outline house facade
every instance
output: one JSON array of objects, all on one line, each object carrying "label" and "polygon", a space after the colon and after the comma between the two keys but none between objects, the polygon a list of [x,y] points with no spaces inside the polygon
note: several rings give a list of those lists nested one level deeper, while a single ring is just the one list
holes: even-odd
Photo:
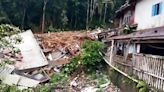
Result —
[{"label": "house facade", "polygon": [[128,0],[126,3],[119,8],[116,12],[116,19],[120,20],[119,21],[119,26],[118,24],[119,28],[121,28],[125,25],[130,25],[134,24],[135,9],[135,4],[137,3],[133,2],[129,3]]},{"label": "house facade", "polygon": [[137,1],[135,10],[135,23],[139,24],[138,25],[138,30],[152,28],[164,26],[164,0],[139,0],[141,1]]},{"label": "house facade", "polygon": [[164,26],[164,0],[129,0],[129,3],[128,1],[123,5],[116,11],[116,18],[119,19],[119,27],[122,27],[127,24],[130,25],[134,24],[138,24],[137,30],[141,30],[151,28],[159,27]]},{"label": "house facade", "polygon": [[[139,78],[137,79],[145,80],[147,84],[156,89],[164,91],[164,0],[129,0],[127,3],[120,7],[120,8],[116,13],[118,20],[119,18],[119,23],[118,27],[123,29],[117,30],[119,32],[125,30],[125,25],[130,25],[128,26],[137,25],[137,27],[134,32],[130,33],[117,34],[117,36],[113,36],[108,38],[108,42],[112,42],[107,51],[108,55],[105,56],[106,59],[108,64],[113,67],[118,67],[119,65],[121,71],[127,74],[132,73],[136,76]],[[127,29],[130,30],[132,29]]]}]

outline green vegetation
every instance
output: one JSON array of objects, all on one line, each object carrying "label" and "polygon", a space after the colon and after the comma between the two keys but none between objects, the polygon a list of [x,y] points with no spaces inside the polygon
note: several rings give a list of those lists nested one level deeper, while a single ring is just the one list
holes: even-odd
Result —
[{"label": "green vegetation", "polygon": [[0,63],[0,67],[5,65],[6,64],[14,64],[14,62],[13,62],[8,59],[6,59],[2,60],[2,62]]},{"label": "green vegetation", "polygon": [[102,61],[102,57],[99,53],[99,50],[103,48],[104,46],[104,44],[98,41],[95,41],[87,40],[83,43],[82,48],[82,52],[80,53],[81,54],[73,58],[69,64],[64,65],[63,70],[64,73],[69,74],[70,74],[75,70],[81,66],[87,69],[88,70],[92,69],[97,64],[101,61]]},{"label": "green vegetation", "polygon": [[126,34],[129,34],[136,31],[137,27],[138,26],[133,26],[125,25],[124,30],[123,28],[123,32]]},{"label": "green vegetation", "polygon": [[113,69],[110,69],[109,75],[110,77],[111,82],[116,86],[117,86],[117,87],[122,89],[123,87],[124,91],[130,92],[134,92],[133,91],[135,92],[137,89],[136,88],[136,84],[137,86],[136,82],[135,82],[124,76],[117,71]]},{"label": "green vegetation", "polygon": [[10,86],[3,84],[2,83],[0,80],[0,92],[19,92],[17,88],[15,87],[17,86]]},{"label": "green vegetation", "polygon": [[104,48],[104,44],[98,41],[96,41],[86,40],[82,46],[83,50],[81,54],[81,63],[86,66],[90,67],[95,66],[98,62],[102,61],[102,57],[99,53],[99,49],[100,50]]},{"label": "green vegetation", "polygon": [[[22,29],[33,29],[33,31],[41,31],[41,28],[42,24],[45,24],[45,31],[57,31],[70,29],[69,30],[85,29],[87,24],[89,28],[102,27],[104,27],[105,25],[110,26],[111,24],[110,20],[111,21],[114,17],[115,11],[116,10],[126,1],[124,0],[0,0],[0,24],[14,24],[14,25],[19,27]],[[43,20],[43,16],[45,16],[44,19],[44,23]],[[88,21],[87,23],[85,22]]]},{"label": "green vegetation", "polygon": [[[14,47],[13,45],[15,44],[19,44],[21,41],[22,40],[20,36],[18,35],[16,35],[16,34],[21,32],[22,31],[18,28],[14,26],[6,24],[2,24],[1,26],[0,24],[0,50],[4,49],[5,48],[11,48],[13,51],[13,53],[18,53],[21,51],[19,49]],[[15,63],[13,62],[8,59],[4,59],[2,63],[0,63],[0,66],[2,66],[6,64],[11,64]],[[12,35],[15,35],[13,38]]]},{"label": "green vegetation", "polygon": [[[135,82],[124,76],[115,70],[114,69],[110,69],[110,75],[109,73],[110,79],[114,85],[115,85],[120,88],[128,88],[125,90],[131,90],[129,89],[134,90],[138,92],[149,92],[150,91],[148,85],[147,83],[146,85],[146,82],[142,80],[138,81],[138,83]],[[131,76],[132,76],[137,79],[136,77],[131,74]]]},{"label": "green vegetation", "polygon": [[62,71],[63,73],[70,74],[75,71],[75,69],[79,68],[80,64],[79,61],[80,63],[80,55],[79,55],[75,57],[69,62],[72,62],[63,66]]},{"label": "green vegetation", "polygon": [[20,32],[22,31],[18,28],[17,27],[6,24],[2,24],[1,26],[0,24],[0,49],[4,48],[5,47],[9,47],[13,49],[14,49],[13,44],[17,44],[21,42],[21,37],[18,35],[17,35],[13,37],[11,37],[11,36]]},{"label": "green vegetation", "polygon": [[51,77],[50,82],[54,85],[60,85],[64,86],[64,85],[67,81],[68,80],[68,76],[62,73],[54,73]]},{"label": "green vegetation", "polygon": [[[41,85],[39,86],[34,90],[31,92],[51,92],[51,88],[50,90],[51,86],[52,85],[46,84],[45,85]],[[28,92],[28,91],[27,90],[27,92]]]},{"label": "green vegetation", "polygon": [[137,87],[138,91],[139,92],[149,92],[148,86],[145,81],[141,80],[142,81],[139,81],[136,87]]}]

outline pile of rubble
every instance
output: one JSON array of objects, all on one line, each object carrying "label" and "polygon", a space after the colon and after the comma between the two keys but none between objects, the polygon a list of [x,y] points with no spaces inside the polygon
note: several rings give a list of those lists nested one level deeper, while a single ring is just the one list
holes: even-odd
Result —
[{"label": "pile of rubble", "polygon": [[14,45],[14,47],[18,48],[14,50],[9,48],[3,48],[0,52],[0,64],[4,62],[6,63],[6,58],[9,62],[5,66],[1,66],[0,69],[0,81],[1,79],[3,83],[10,85],[15,85],[19,87],[21,89],[25,89],[31,87],[37,87],[40,83],[44,83],[48,81],[53,73],[54,72],[60,72],[59,68],[64,64],[69,63],[71,58],[72,58],[80,53],[81,49],[80,48],[81,44],[87,39],[95,40],[97,38],[97,34],[88,32],[59,32],[55,33],[37,34],[34,36],[32,32],[29,30],[28,31],[18,34],[22,37],[22,41],[20,44]]},{"label": "pile of rubble", "polygon": [[92,32],[81,31],[77,31],[71,32],[73,31],[70,31],[66,32],[60,32],[50,33],[40,34],[36,34],[35,36],[39,42],[40,46],[43,50],[43,51],[45,54],[47,58],[50,62],[48,62],[52,64],[50,65],[59,65],[69,63],[70,59],[75,56],[79,54],[81,50],[80,45],[81,47],[81,45],[84,41],[84,40],[88,39],[93,40],[97,39],[97,34]]},{"label": "pile of rubble", "polygon": [[48,81],[50,79],[48,74],[47,72],[47,68],[48,62],[44,55],[35,38],[31,31],[30,30],[19,34],[22,38],[22,43],[13,46],[16,48],[12,48],[6,47],[8,48],[2,48],[0,51],[0,65],[1,63],[0,72],[0,78],[4,84],[13,85],[19,86],[17,87],[21,89],[26,89],[30,87],[37,87],[38,84],[41,83]]}]

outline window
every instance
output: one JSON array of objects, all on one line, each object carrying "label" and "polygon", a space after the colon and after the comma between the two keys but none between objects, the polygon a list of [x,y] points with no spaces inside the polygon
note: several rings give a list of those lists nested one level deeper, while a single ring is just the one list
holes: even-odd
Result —
[{"label": "window", "polygon": [[152,6],[152,16],[155,16],[161,14],[162,10],[162,2],[157,4],[156,4]]},{"label": "window", "polygon": [[117,43],[117,45],[116,49],[117,47],[116,51],[116,55],[124,56],[125,44],[123,43]]},{"label": "window", "polygon": [[124,24],[122,25],[129,24],[130,20],[130,19],[132,15],[131,11],[129,11],[124,15],[123,23]]},{"label": "window", "polygon": [[164,56],[164,43],[153,43],[149,44],[151,43],[147,43],[145,44],[141,44],[140,52],[145,54],[149,54],[156,55]]}]

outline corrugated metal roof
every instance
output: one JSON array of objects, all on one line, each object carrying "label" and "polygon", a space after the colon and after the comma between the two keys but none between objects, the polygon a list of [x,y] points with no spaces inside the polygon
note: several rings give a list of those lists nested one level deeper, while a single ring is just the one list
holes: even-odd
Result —
[{"label": "corrugated metal roof", "polygon": [[48,60],[47,62],[46,58],[43,53],[40,47],[39,46],[39,45],[34,37],[34,36],[31,30],[29,30],[25,32],[18,34],[22,37],[22,41],[23,40],[21,44],[17,44],[16,47],[20,49],[22,54],[23,58],[22,62],[16,62],[16,65],[14,65],[18,68],[17,69],[21,70],[40,67],[47,65],[48,65]]},{"label": "corrugated metal roof", "polygon": [[135,2],[137,2],[137,0],[128,0],[125,2],[126,3],[122,5],[116,12],[117,14],[125,10],[130,9],[132,8],[128,8],[132,6],[134,7],[135,6]]},{"label": "corrugated metal roof", "polygon": [[137,32],[125,35],[115,36],[108,39],[111,40],[113,39],[116,40],[131,39],[133,40],[138,39],[164,39],[164,25],[163,27],[151,28],[152,29],[138,30]]}]

